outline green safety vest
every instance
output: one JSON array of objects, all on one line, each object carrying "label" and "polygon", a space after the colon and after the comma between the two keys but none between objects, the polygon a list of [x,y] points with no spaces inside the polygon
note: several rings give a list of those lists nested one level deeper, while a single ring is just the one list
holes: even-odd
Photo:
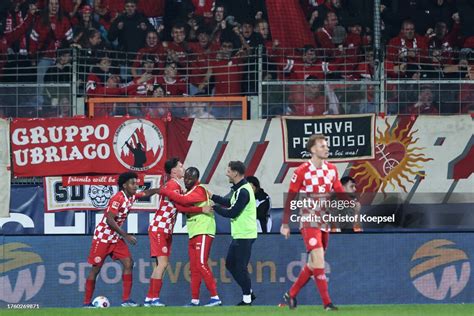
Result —
[{"label": "green safety vest", "polygon": [[231,219],[231,234],[233,239],[253,239],[257,238],[257,226],[256,217],[257,211],[255,198],[253,190],[250,184],[246,183],[234,192],[231,198],[231,207],[235,204],[238,195],[241,190],[247,190],[250,198],[249,201],[240,215],[235,218]]},{"label": "green safety vest", "polygon": [[[216,224],[213,212],[209,214],[201,213],[196,213],[187,214],[187,221],[186,219],[188,234],[190,239],[197,235],[201,235],[205,234],[214,236],[216,233]],[[195,203],[195,206],[202,207],[210,204],[210,200],[206,189],[207,200],[199,203]],[[197,185],[205,188],[201,185]]]}]

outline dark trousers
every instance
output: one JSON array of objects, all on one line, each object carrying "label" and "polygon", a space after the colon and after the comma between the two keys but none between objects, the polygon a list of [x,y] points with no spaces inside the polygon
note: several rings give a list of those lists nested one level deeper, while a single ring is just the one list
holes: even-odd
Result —
[{"label": "dark trousers", "polygon": [[252,246],[255,240],[256,239],[233,239],[230,245],[226,259],[226,267],[232,276],[241,288],[244,295],[251,295],[251,282],[248,270],[247,268],[251,255]]}]

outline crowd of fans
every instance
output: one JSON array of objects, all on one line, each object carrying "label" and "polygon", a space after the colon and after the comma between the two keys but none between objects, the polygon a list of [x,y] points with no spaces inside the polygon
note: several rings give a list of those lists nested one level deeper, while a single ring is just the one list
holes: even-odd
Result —
[{"label": "crowd of fans", "polygon": [[[4,0],[0,6],[0,82],[33,82],[41,84],[25,103],[44,110],[62,108],[56,115],[70,115],[71,93],[67,84],[72,82],[72,48],[77,50],[78,92],[88,96],[116,96],[120,95],[153,96],[211,95],[216,96],[257,94],[259,74],[265,80],[315,81],[292,87],[274,94],[282,99],[279,106],[266,108],[269,114],[318,115],[328,113],[358,113],[378,110],[374,100],[374,88],[367,84],[363,97],[357,97],[342,108],[337,87],[317,82],[323,80],[374,80],[376,75],[374,55],[381,61],[388,79],[474,79],[472,64],[474,45],[474,0],[383,0],[380,8],[382,51],[374,51],[373,2],[368,0],[354,1],[332,0],[287,0],[284,5],[305,20],[301,33],[311,32],[311,36],[303,47],[291,47],[271,33],[279,34],[276,14],[284,15],[278,1],[269,0],[11,0]],[[421,106],[421,100],[429,99],[427,90],[431,91],[431,99],[435,99],[435,87],[424,84],[402,88],[400,84],[387,84],[389,111],[404,113],[451,113],[472,111],[474,104],[473,84],[459,84],[445,105]],[[62,88],[47,85],[63,83]],[[417,93],[404,93],[411,89]]]}]

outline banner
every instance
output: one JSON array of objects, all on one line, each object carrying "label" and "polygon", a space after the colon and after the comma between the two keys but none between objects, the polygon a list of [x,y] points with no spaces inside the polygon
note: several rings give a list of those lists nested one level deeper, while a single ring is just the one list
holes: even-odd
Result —
[{"label": "banner", "polygon": [[316,134],[325,134],[329,148],[329,158],[332,162],[370,159],[374,159],[374,148],[375,114],[368,114],[366,115],[344,115],[312,117],[283,117],[282,120],[284,143],[285,162],[303,162],[310,158],[310,154],[306,149],[306,144],[310,136]]},{"label": "banner", "polygon": [[162,172],[166,156],[166,131],[164,122],[160,120],[132,119],[124,117],[88,119],[90,118],[20,119],[14,120],[11,125],[11,139],[13,166],[15,176],[42,176],[84,174],[116,174],[127,171],[133,171],[157,174]]},{"label": "banner", "polygon": [[[62,185],[63,177],[44,177],[45,212],[51,212],[73,210],[105,210],[111,197],[118,192],[118,185],[88,185],[66,186]],[[156,211],[159,199],[158,194],[153,196],[139,200],[133,205],[132,210],[139,211]],[[161,174],[154,176],[145,176],[143,185],[140,186],[140,190],[146,190],[152,188],[159,188],[161,181]]]},{"label": "banner", "polygon": [[[474,282],[471,266],[474,254],[474,233],[441,233],[401,234],[335,234],[330,236],[329,248],[325,256],[325,270],[332,300],[343,309],[352,310],[345,304],[405,304],[474,303]],[[92,236],[5,236],[0,243],[0,251],[9,261],[2,263],[0,298],[0,309],[13,304],[34,304],[39,307],[80,307],[84,296],[85,284],[90,267],[87,262]],[[276,306],[282,302],[283,293],[290,288],[309,258],[300,235],[292,235],[287,241],[281,235],[265,235],[258,237],[253,246],[249,267],[252,288],[258,298],[254,304]],[[174,236],[169,265],[165,273],[160,300],[171,306],[182,306],[190,301],[188,236]],[[209,265],[216,280],[219,295],[225,306],[233,305],[241,299],[242,292],[225,267],[225,259],[231,240],[230,236],[217,235],[213,242],[209,260]],[[149,236],[137,236],[138,244],[129,248],[134,260],[132,299],[140,303],[146,297],[154,260],[149,257]],[[108,258],[98,277],[94,296],[102,295],[107,296],[113,306],[120,306],[122,291],[122,265]],[[302,305],[313,305],[322,310],[321,301],[313,280],[309,280],[298,295],[298,302]],[[201,286],[201,301],[206,302],[209,298],[208,290]]]},{"label": "banner", "polygon": [[2,179],[0,186],[0,217],[9,217],[10,193],[11,178],[10,169],[10,163],[9,128],[9,121],[0,118],[0,179]]},{"label": "banner", "polygon": [[[119,175],[82,175],[78,176],[62,176],[62,185],[65,186],[89,185],[117,185]],[[137,184],[142,185],[144,180],[145,174],[138,174]]]}]

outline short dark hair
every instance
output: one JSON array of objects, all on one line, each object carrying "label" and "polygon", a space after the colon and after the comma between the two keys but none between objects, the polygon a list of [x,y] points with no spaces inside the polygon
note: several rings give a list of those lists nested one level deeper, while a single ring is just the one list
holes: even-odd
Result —
[{"label": "short dark hair", "polygon": [[253,176],[247,176],[246,179],[248,182],[252,184],[258,189],[260,188],[260,183],[257,177]]},{"label": "short dark hair", "polygon": [[121,190],[126,182],[131,179],[138,179],[138,177],[137,173],[133,172],[126,172],[119,175],[118,182],[119,190]]},{"label": "short dark hair", "polygon": [[354,178],[349,176],[345,176],[340,179],[341,184],[344,185],[350,182],[354,183],[355,184],[356,182]]},{"label": "short dark hair", "polygon": [[235,171],[239,173],[240,175],[244,175],[245,173],[246,168],[243,162],[239,161],[230,161],[228,165],[229,168],[233,171]]},{"label": "short dark hair", "polygon": [[190,167],[186,169],[185,173],[190,175],[190,176],[194,178],[199,179],[200,175],[200,174],[199,170],[195,167]]},{"label": "short dark hair", "polygon": [[180,160],[176,157],[175,157],[168,159],[165,163],[165,171],[169,176],[171,173],[172,169],[176,167],[178,164]]}]

